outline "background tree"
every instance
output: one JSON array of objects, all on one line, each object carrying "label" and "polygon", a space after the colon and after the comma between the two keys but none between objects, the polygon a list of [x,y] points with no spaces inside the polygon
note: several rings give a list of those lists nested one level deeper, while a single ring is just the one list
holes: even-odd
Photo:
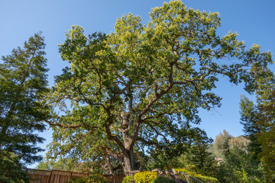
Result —
[{"label": "background tree", "polygon": [[214,155],[215,153],[216,158],[220,158],[224,159],[225,158],[224,156],[229,150],[229,140],[233,138],[226,130],[223,130],[223,133],[220,133],[217,137],[216,135],[215,141],[213,145],[214,151]]},{"label": "background tree", "polygon": [[[45,159],[41,162],[40,162],[36,168],[38,169],[45,170],[53,170],[51,169],[57,170],[61,170],[75,172],[80,172],[84,173],[89,172],[91,171],[96,172],[96,170],[89,170],[94,167],[92,167],[89,163],[91,162],[81,162],[76,159],[77,158],[72,157],[72,158],[61,159],[55,160],[49,160]],[[101,173],[103,172],[99,172],[97,173]]]},{"label": "background tree", "polygon": [[211,138],[209,139],[204,131],[201,131],[201,133],[195,133],[197,134],[195,138],[194,143],[192,143],[191,147],[187,153],[185,153],[185,166],[189,164],[189,165],[193,166],[194,171],[201,174],[209,176],[215,176],[216,167],[217,163],[212,155],[208,150],[209,144],[210,144],[214,141]]},{"label": "background tree", "polygon": [[7,183],[28,182],[29,180],[27,176],[28,176],[26,171],[22,171],[22,167],[23,167],[22,163],[21,163],[19,158],[12,153],[2,150],[0,152],[0,167],[1,165],[0,172],[0,182],[5,183]]},{"label": "background tree", "polygon": [[[218,75],[228,76],[231,82],[236,84],[244,80],[246,81],[246,89],[250,91],[253,83],[248,70],[251,66],[261,67],[271,62],[271,56],[270,52],[260,53],[259,46],[255,45],[247,51],[244,43],[236,40],[237,34],[229,33],[223,37],[217,36],[216,31],[220,24],[220,18],[218,13],[207,13],[189,9],[180,1],[171,1],[158,8],[153,9],[150,15],[150,22],[146,25],[142,25],[140,17],[129,15],[118,19],[113,33],[106,35],[96,34],[86,37],[82,28],[75,25],[66,35],[66,42],[59,47],[62,59],[68,61],[71,65],[65,69],[62,75],[56,78],[52,100],[63,112],[54,119],[48,122],[54,129],[54,141],[51,146],[52,155],[76,155],[84,159],[88,158],[106,160],[110,171],[114,164],[120,163],[126,172],[137,169],[135,158],[134,149],[146,146],[149,153],[157,148],[163,149],[189,140],[184,128],[192,123],[198,124],[200,120],[198,113],[198,108],[210,109],[214,106],[220,106],[220,98],[211,92],[218,80]],[[235,60],[228,62],[228,58]]]},{"label": "background tree", "polygon": [[259,155],[261,162],[263,162],[265,173],[266,171],[267,180],[271,181],[275,181],[275,89],[273,89],[272,94],[272,98],[270,102],[267,106],[259,106],[260,111],[259,116],[258,115],[259,119],[258,125],[261,126],[261,130],[262,129],[260,133],[256,134],[258,141],[261,145],[262,151]]},{"label": "background tree", "polygon": [[228,132],[224,130],[221,134],[217,136],[213,145],[214,149],[215,156],[222,159],[222,161],[218,167],[217,176],[218,180],[221,182],[264,182],[263,171],[257,160],[253,158],[253,153],[249,153],[249,146],[250,140],[243,136],[235,137],[231,136]]},{"label": "background tree", "polygon": [[243,96],[241,100],[241,122],[244,127],[244,131],[249,137],[251,141],[250,146],[250,151],[254,154],[254,158],[257,159],[263,163],[267,179],[267,181],[271,182],[275,180],[275,166],[274,168],[275,160],[275,156],[274,152],[275,148],[275,139],[274,135],[275,129],[275,121],[274,123],[275,115],[274,111],[275,99],[275,79],[274,74],[268,67],[264,67],[259,69],[252,68],[252,75],[255,79],[254,86],[255,84],[256,104],[248,99],[247,97]]},{"label": "background tree", "polygon": [[209,172],[213,173],[215,171],[211,167],[214,163],[213,159],[208,151],[208,146],[212,141],[212,139],[209,139],[204,131],[197,128],[190,128],[192,129],[184,128],[189,131],[189,139],[192,140],[173,146],[169,146],[169,148],[162,150],[156,150],[150,153],[150,155],[145,158],[145,164],[146,170],[151,170],[155,168],[159,168],[163,170],[167,170],[174,168],[186,168],[191,169],[196,172],[199,173],[210,175]]},{"label": "background tree", "polygon": [[43,37],[39,34],[36,34],[29,38],[28,42],[25,42],[23,48],[18,47],[17,49],[12,50],[11,55],[1,57],[3,62],[0,65],[0,146],[0,160],[1,164],[0,169],[0,177],[8,182],[21,182],[17,180],[20,176],[11,175],[11,170],[20,172],[22,167],[28,164],[41,160],[41,157],[36,155],[39,152],[43,150],[35,145],[41,143],[44,139],[35,134],[35,130],[41,132],[46,128],[43,122],[49,115],[49,108],[43,101],[45,95],[49,90],[47,87],[46,62],[44,49],[45,45]]}]

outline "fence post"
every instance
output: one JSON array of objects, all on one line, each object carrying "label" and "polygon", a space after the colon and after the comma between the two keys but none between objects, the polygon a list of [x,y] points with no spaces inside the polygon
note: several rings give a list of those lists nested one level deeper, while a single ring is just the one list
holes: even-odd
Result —
[{"label": "fence post", "polygon": [[48,183],[52,183],[49,181],[51,181],[52,171],[51,169],[51,172]]}]

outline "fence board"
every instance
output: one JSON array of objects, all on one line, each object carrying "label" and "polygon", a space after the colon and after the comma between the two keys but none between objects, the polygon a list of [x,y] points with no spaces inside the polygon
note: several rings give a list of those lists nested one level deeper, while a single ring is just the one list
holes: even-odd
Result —
[{"label": "fence board", "polygon": [[[67,171],[55,170],[41,170],[31,169],[27,169],[28,174],[31,179],[30,183],[66,183],[73,178],[88,176],[90,174],[86,173],[72,172]],[[121,183],[123,179],[126,176],[123,174],[118,174],[116,175],[104,175],[102,176],[106,177],[109,183]]]},{"label": "fence board", "polygon": [[31,179],[30,183],[65,183],[69,181],[73,177],[81,177],[89,175],[90,174],[85,173],[71,172],[67,171],[55,170],[43,170],[27,169],[28,173],[28,174]]}]

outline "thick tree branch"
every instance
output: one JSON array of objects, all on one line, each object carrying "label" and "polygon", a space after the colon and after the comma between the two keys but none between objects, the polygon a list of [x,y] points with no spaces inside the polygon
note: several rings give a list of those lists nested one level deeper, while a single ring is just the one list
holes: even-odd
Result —
[{"label": "thick tree branch", "polygon": [[[51,127],[56,126],[61,127],[59,128],[73,129],[81,127],[81,125],[68,125],[56,123],[50,122],[52,121],[45,120],[45,122],[49,124]],[[96,128],[98,127],[93,127]]]},{"label": "thick tree branch", "polygon": [[109,116],[104,125],[106,133],[107,133],[107,137],[108,139],[113,141],[118,145],[121,150],[122,150],[123,154],[127,154],[126,150],[123,143],[121,141],[116,135],[112,135],[110,128],[110,126],[113,122],[113,120],[111,114],[110,109],[107,109],[107,112],[108,116]]}]

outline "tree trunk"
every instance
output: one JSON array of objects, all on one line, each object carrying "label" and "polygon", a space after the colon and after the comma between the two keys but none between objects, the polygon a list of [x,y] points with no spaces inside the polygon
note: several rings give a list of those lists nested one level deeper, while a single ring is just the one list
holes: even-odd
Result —
[{"label": "tree trunk", "polygon": [[127,155],[124,155],[123,164],[124,172],[129,172],[137,169],[135,165],[134,156],[134,152],[132,147],[130,150],[127,150]]},{"label": "tree trunk", "polygon": [[124,154],[123,161],[124,172],[129,172],[135,170],[136,170],[136,168],[134,158],[134,154],[133,147],[131,144],[133,140],[129,133],[130,122],[129,118],[130,118],[129,114],[127,114],[124,112],[121,113],[122,121],[122,126],[123,130],[124,130],[122,134],[123,134],[124,148],[125,148],[123,154]]},{"label": "tree trunk", "polygon": [[113,167],[111,163],[110,158],[109,156],[106,157],[107,165],[107,173],[110,174],[114,174],[114,172]]}]

